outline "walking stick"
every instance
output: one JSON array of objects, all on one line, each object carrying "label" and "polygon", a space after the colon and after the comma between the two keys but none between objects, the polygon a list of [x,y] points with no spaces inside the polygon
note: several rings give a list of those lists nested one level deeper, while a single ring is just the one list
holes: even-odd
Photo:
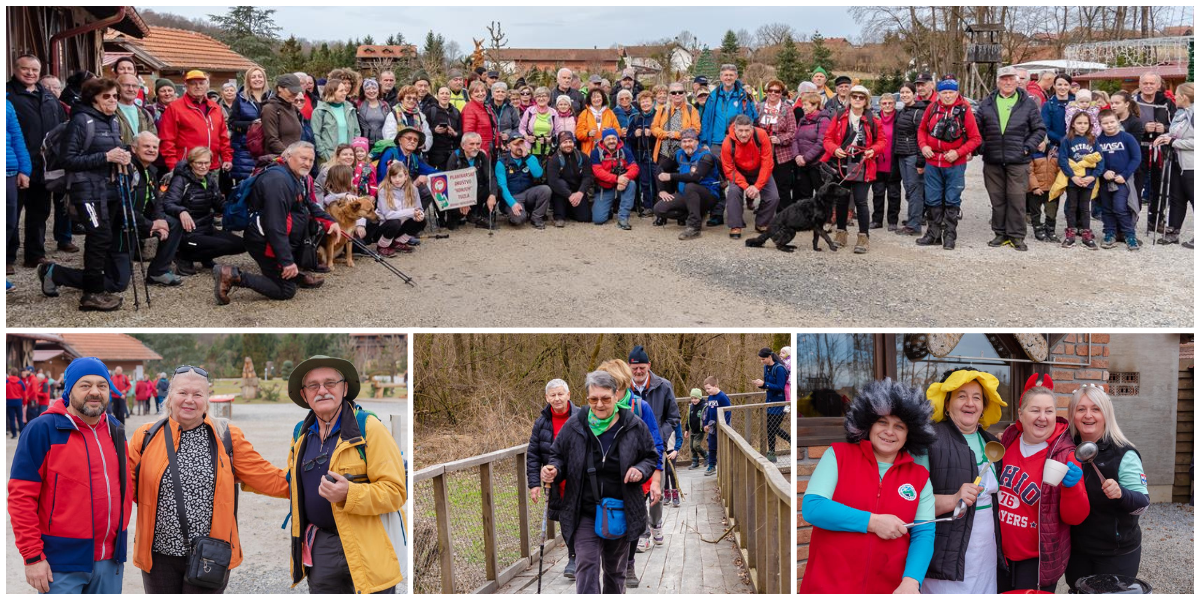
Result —
[{"label": "walking stick", "polygon": [[[133,257],[132,251],[136,253],[139,269],[142,280],[143,291],[148,308],[152,307],[148,284],[148,269],[145,263],[142,246],[138,233],[136,218],[137,213],[131,183],[132,179],[128,172],[128,167],[121,167],[124,184],[124,192],[129,206],[130,218],[129,224],[130,228],[130,234],[133,244],[131,251],[131,268]],[[136,279],[132,282],[136,291]]]},{"label": "walking stick", "polygon": [[[1173,153],[1169,151],[1160,151],[1164,153],[1162,166],[1163,172],[1160,181],[1160,191],[1159,198],[1161,202],[1159,209],[1159,221],[1164,224],[1164,229],[1169,226],[1170,200],[1169,196],[1170,188],[1170,182]],[[1155,223],[1155,232],[1156,238],[1158,231],[1158,227]],[[1157,244],[1157,238],[1155,244]]]},{"label": "walking stick", "polygon": [[140,310],[140,298],[136,281],[136,271],[134,267],[131,245],[130,227],[131,217],[129,207],[125,199],[125,189],[124,170],[123,166],[117,165],[115,172],[115,176],[118,189],[118,194],[123,216],[123,222],[121,238],[126,245],[130,252],[129,265],[131,271],[130,276],[130,280],[134,293],[134,297],[135,311]]},{"label": "walking stick", "polygon": [[340,234],[348,239],[353,245],[361,250],[378,263],[382,265],[404,281],[409,286],[416,287],[412,279],[386,260],[383,256],[372,250],[364,243],[360,240],[351,236],[342,230]]},{"label": "walking stick", "polygon": [[545,507],[543,513],[543,518],[541,524],[541,537],[539,553],[538,573],[537,578],[537,594],[541,595],[542,585],[542,573],[548,522],[548,510],[550,490],[550,485],[543,483],[543,492]]}]

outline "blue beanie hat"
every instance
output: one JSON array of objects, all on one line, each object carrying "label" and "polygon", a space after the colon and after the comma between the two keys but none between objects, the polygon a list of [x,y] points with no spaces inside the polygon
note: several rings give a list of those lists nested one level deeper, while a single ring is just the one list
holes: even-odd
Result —
[{"label": "blue beanie hat", "polygon": [[116,388],[111,379],[106,365],[99,359],[94,357],[82,357],[74,360],[67,366],[63,377],[64,385],[62,398],[69,404],[69,399],[71,391],[80,378],[90,375],[96,375],[104,377],[108,384],[111,392],[116,392]]},{"label": "blue beanie hat", "polygon": [[610,136],[618,137],[616,138],[620,139],[620,135],[617,129],[611,128],[607,128],[603,130],[601,138],[602,140]]},{"label": "blue beanie hat", "polygon": [[646,364],[651,363],[643,346],[637,345],[630,351],[628,362],[631,364]]},{"label": "blue beanie hat", "polygon": [[938,92],[946,91],[950,90],[955,91],[959,91],[959,85],[956,79],[946,78],[948,79],[943,79],[938,82],[936,88]]}]

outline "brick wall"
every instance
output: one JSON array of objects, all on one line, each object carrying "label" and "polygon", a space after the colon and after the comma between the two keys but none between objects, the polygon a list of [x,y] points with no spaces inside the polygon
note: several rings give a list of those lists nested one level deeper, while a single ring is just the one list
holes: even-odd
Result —
[{"label": "brick wall", "polygon": [[797,517],[797,544],[796,553],[797,569],[796,573],[797,581],[797,591],[803,576],[808,557],[808,547],[811,536],[812,526],[803,519],[801,505],[808,481],[819,460],[829,446],[801,446],[796,449],[797,459],[795,474],[797,497],[796,505]]},{"label": "brick wall", "polygon": [[[1054,388],[1059,414],[1065,417],[1072,394],[1084,384],[1098,384],[1108,393],[1109,361],[1109,348],[1110,336],[1106,334],[1091,334],[1091,355],[1088,351],[1088,334],[1067,334],[1050,352],[1049,361],[1078,363],[1077,367],[1058,365],[1052,366],[1050,374],[1055,384]],[[1018,385],[1024,386],[1024,382],[1014,382]]]}]

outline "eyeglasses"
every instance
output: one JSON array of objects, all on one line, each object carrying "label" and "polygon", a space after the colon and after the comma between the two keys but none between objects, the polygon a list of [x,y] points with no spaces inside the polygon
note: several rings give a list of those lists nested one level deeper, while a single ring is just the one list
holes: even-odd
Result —
[{"label": "eyeglasses", "polygon": [[180,365],[174,372],[175,375],[178,375],[188,373],[189,371],[193,371],[203,377],[208,378],[209,376],[208,372],[200,367],[188,365]]},{"label": "eyeglasses", "polygon": [[683,91],[670,91],[669,94],[673,96],[681,96],[685,94],[685,92]]},{"label": "eyeglasses", "polygon": [[318,465],[323,465],[327,463],[329,459],[329,453],[323,453],[323,454],[304,462],[302,466],[304,471],[306,472],[310,471]]},{"label": "eyeglasses", "polygon": [[315,382],[303,385],[302,387],[310,393],[317,393],[323,386],[325,389],[332,390],[335,385],[346,382],[345,378],[340,380],[321,382]]},{"label": "eyeglasses", "polygon": [[105,93],[98,96],[102,99],[108,100],[109,99],[114,99],[118,98],[118,94],[116,93]]}]

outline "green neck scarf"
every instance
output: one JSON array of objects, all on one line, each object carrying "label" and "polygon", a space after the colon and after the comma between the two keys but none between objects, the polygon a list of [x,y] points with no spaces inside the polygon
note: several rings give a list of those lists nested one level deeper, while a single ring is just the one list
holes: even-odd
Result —
[{"label": "green neck scarf", "polygon": [[631,391],[628,389],[622,399],[617,402],[617,408],[621,409],[632,410]]},{"label": "green neck scarf", "polygon": [[597,418],[589,407],[588,420],[588,425],[593,434],[598,437],[609,429],[615,420],[618,411],[614,410],[607,418],[603,419]]}]

